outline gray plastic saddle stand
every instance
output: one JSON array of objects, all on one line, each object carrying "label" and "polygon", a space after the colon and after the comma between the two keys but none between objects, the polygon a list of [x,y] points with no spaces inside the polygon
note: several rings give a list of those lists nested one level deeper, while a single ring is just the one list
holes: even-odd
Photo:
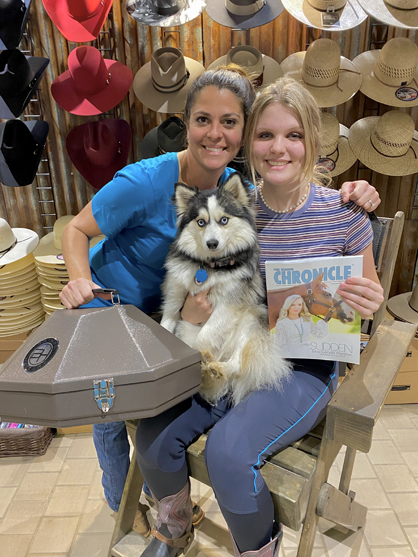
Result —
[{"label": "gray plastic saddle stand", "polygon": [[2,421],[62,427],[118,421],[154,416],[188,398],[199,390],[201,377],[200,353],[184,343],[134,306],[117,304],[112,307],[86,309],[58,310],[47,319],[4,364],[0,373],[0,415]]}]

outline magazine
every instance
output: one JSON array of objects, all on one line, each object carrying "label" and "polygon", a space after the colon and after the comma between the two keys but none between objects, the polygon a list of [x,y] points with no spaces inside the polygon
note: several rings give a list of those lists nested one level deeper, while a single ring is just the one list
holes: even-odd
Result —
[{"label": "magazine", "polygon": [[336,292],[340,283],[353,276],[362,276],[363,256],[348,256],[342,257],[313,258],[290,260],[272,260],[265,263],[270,334],[276,335],[283,357],[331,360],[352,363],[359,363],[360,353],[361,318],[357,312],[342,300]]}]

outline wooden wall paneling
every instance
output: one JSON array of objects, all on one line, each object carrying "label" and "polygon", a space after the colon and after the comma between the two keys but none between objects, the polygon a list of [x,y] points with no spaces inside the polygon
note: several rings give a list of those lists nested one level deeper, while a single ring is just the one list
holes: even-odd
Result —
[{"label": "wooden wall paneling", "polygon": [[203,47],[202,51],[203,57],[203,63],[206,69],[215,60],[219,58],[222,55],[221,50],[221,26],[215,22],[207,15],[205,10],[202,15],[202,23],[203,29],[202,33]]},{"label": "wooden wall paneling", "polygon": [[391,295],[411,291],[414,280],[415,267],[417,255],[418,237],[418,221],[414,220],[406,220],[403,233],[403,238],[400,247],[400,261],[395,270],[395,276],[396,282],[394,281],[392,285]]},{"label": "wooden wall paneling", "polygon": [[259,50],[263,53],[270,57],[274,58],[274,42],[273,38],[274,34],[274,21],[271,22],[260,27],[259,36],[259,46],[260,44]]}]

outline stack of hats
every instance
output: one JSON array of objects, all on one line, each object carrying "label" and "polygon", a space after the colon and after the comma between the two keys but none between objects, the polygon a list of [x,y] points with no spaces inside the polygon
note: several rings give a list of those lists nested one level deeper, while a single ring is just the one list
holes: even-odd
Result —
[{"label": "stack of hats", "polygon": [[34,231],[23,228],[11,228],[5,219],[0,219],[0,337],[6,337],[29,331],[41,324],[45,318],[45,314],[41,302],[40,286],[38,282],[33,253],[39,241],[38,235]]}]

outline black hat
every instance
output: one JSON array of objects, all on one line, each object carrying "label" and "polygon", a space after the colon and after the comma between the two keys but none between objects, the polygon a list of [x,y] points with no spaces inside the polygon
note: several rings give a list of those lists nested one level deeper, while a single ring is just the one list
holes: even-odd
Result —
[{"label": "black hat", "polygon": [[27,19],[29,15],[31,0],[0,0],[0,50],[4,50],[16,48],[19,44],[26,25]]},{"label": "black hat", "polygon": [[42,155],[49,129],[48,123],[43,120],[22,122],[19,118],[0,123],[0,182],[7,186],[14,187],[25,186],[31,184],[35,177]]},{"label": "black hat", "polygon": [[19,117],[35,92],[44,73],[49,63],[49,59],[40,57],[26,57],[23,53],[16,49],[6,50],[0,53],[0,118],[10,118]]},{"label": "black hat", "polygon": [[170,152],[178,152],[185,149],[185,139],[186,125],[178,116],[171,116],[164,121],[160,126],[154,128],[146,134],[141,144],[141,158],[146,159],[154,157]]}]

